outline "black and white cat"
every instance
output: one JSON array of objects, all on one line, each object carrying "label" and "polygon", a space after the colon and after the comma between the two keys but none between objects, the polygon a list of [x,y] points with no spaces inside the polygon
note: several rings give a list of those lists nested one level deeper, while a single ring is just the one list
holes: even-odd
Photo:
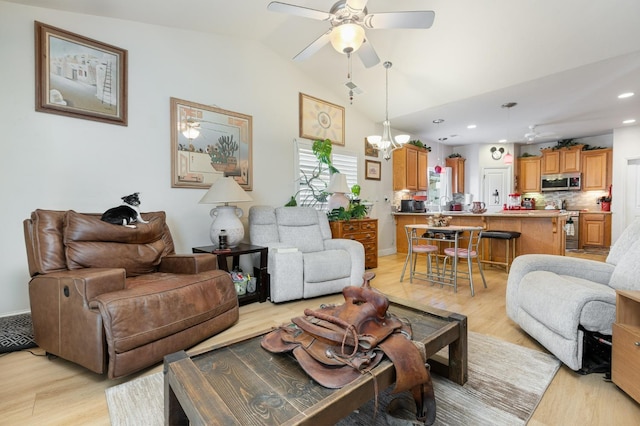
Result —
[{"label": "black and white cat", "polygon": [[138,192],[122,197],[123,203],[121,206],[111,208],[104,212],[101,218],[101,220],[112,224],[121,225],[131,228],[137,228],[132,224],[137,222],[142,223],[149,223],[141,217],[139,210],[140,201]]}]

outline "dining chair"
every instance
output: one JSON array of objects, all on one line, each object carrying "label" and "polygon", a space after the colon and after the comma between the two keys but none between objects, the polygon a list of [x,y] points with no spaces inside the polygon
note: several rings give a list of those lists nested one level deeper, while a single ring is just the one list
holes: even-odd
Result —
[{"label": "dining chair", "polygon": [[[444,249],[443,276],[447,276],[447,263],[451,262],[450,280],[454,282],[454,292],[457,292],[457,279],[461,278],[469,280],[471,296],[475,296],[473,281],[473,276],[472,269],[473,261],[475,258],[485,289],[487,286],[479,256],[480,252],[479,250],[483,232],[479,229],[468,231],[467,243],[465,249],[458,244],[458,248],[452,247],[448,247]],[[467,263],[467,271],[462,270],[458,267],[454,267],[457,263],[454,258],[461,259],[466,259]],[[464,241],[461,237],[458,241]]]},{"label": "dining chair", "polygon": [[[433,277],[432,264],[434,258],[437,274],[439,275],[438,257],[437,254],[439,250],[438,246],[434,245],[428,244],[429,240],[423,234],[419,234],[418,231],[425,232],[422,230],[418,230],[410,226],[405,226],[405,230],[408,242],[408,251],[401,275],[400,282],[402,282],[404,278],[406,270],[408,264],[410,264],[410,283],[412,283],[414,276],[421,276],[425,279],[429,279]],[[426,272],[416,272],[417,259],[419,254],[426,254]],[[431,256],[435,253],[434,257]]]}]

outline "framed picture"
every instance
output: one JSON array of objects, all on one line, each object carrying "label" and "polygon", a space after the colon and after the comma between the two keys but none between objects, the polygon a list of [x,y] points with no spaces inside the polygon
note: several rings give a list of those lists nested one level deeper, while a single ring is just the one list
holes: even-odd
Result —
[{"label": "framed picture", "polygon": [[379,161],[365,160],[365,179],[372,180],[381,180],[381,162]]},{"label": "framed picture", "polygon": [[319,140],[330,139],[334,145],[345,146],[345,108],[299,92],[299,117],[300,137],[313,140]]},{"label": "framed picture", "polygon": [[368,142],[367,138],[365,137],[364,141],[365,147],[365,156],[368,156],[377,158],[378,156],[379,150],[372,145],[372,144]]},{"label": "framed picture", "polygon": [[208,189],[218,177],[227,176],[233,177],[240,186],[247,191],[252,190],[252,116],[174,98],[170,98],[172,187]]},{"label": "framed picture", "polygon": [[35,21],[36,111],[49,113],[127,126],[127,50],[116,47]]}]

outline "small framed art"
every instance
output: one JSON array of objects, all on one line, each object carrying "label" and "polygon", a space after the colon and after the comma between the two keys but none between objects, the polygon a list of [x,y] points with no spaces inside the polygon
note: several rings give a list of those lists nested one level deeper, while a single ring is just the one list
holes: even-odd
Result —
[{"label": "small framed art", "polygon": [[365,160],[365,179],[372,180],[381,180],[381,161]]}]

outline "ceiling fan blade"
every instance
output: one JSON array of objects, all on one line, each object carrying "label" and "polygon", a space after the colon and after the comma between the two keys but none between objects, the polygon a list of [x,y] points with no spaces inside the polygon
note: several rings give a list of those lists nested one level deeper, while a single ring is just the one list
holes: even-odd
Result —
[{"label": "ceiling fan blade", "polygon": [[326,20],[330,20],[332,16],[330,13],[322,11],[299,6],[274,1],[270,3],[266,8],[271,11],[290,14],[312,19],[324,21]]},{"label": "ceiling fan blade", "polygon": [[300,61],[304,60],[308,58],[314,54],[327,44],[330,40],[330,35],[333,29],[330,29],[319,37],[313,42],[300,52],[292,59],[295,61]]},{"label": "ceiling fan blade", "polygon": [[365,39],[363,44],[357,51],[358,56],[366,68],[370,68],[378,64],[380,60],[371,43],[366,39]]},{"label": "ceiling fan blade", "polygon": [[431,27],[434,21],[435,15],[434,11],[407,11],[403,12],[393,12],[369,14],[364,19],[364,27],[372,29],[390,29],[399,28],[422,29],[427,29]]},{"label": "ceiling fan blade", "polygon": [[354,11],[362,11],[366,7],[368,0],[347,0],[346,2],[346,6],[350,9]]}]

